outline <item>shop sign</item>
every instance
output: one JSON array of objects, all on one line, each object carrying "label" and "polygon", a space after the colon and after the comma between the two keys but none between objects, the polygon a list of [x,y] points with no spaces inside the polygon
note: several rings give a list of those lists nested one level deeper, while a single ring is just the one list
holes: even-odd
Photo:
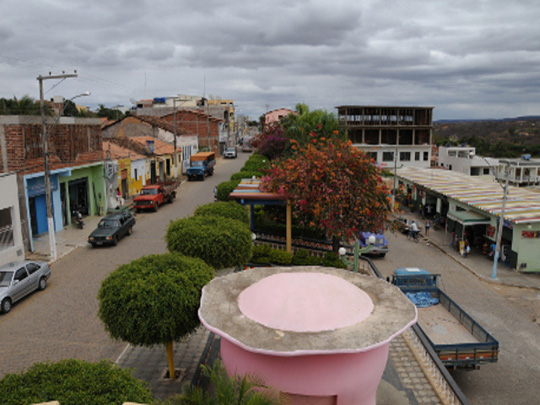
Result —
[{"label": "shop sign", "polygon": [[[33,178],[28,180],[27,185],[27,193],[28,197],[32,197],[45,194],[46,189],[45,182],[45,177],[40,177],[38,178]],[[51,192],[57,191],[58,187],[56,180],[56,176],[52,176],[50,180]]]},{"label": "shop sign", "polygon": [[540,231],[522,231],[521,236],[524,239],[533,239],[537,238],[540,239]]}]

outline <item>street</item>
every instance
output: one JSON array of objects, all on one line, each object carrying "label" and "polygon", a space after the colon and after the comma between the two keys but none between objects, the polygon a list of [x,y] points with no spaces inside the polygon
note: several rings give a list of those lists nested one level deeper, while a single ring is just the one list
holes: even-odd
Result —
[{"label": "street", "polygon": [[[7,373],[19,372],[37,362],[52,361],[71,358],[93,361],[104,359],[116,360],[126,346],[125,342],[111,340],[97,315],[98,307],[97,293],[104,278],[117,267],[145,255],[167,252],[164,237],[171,220],[191,215],[197,206],[213,201],[213,188],[239,170],[250,155],[240,153],[237,159],[219,159],[213,176],[207,177],[205,181],[186,182],[180,186],[176,200],[171,204],[165,204],[156,212],[141,213],[136,215],[137,222],[132,235],[122,239],[116,247],[92,248],[88,245],[77,249],[52,265],[52,275],[46,290],[32,294],[15,305],[10,313],[0,316],[0,378]],[[86,227],[81,231],[88,235],[93,229]]]},{"label": "street", "polygon": [[[528,404],[537,403],[540,395],[540,388],[536,382],[540,380],[540,366],[538,362],[540,355],[540,327],[532,321],[528,311],[519,304],[515,288],[491,284],[481,280],[432,245],[428,245],[424,242],[414,243],[406,239],[405,235],[398,233],[388,233],[390,250],[384,259],[377,259],[373,261],[386,278],[398,267],[420,267],[442,275],[441,288],[499,341],[500,347],[499,359],[497,363],[485,365],[475,371],[451,371],[452,375],[471,403],[476,404]],[[505,297],[512,293],[514,299],[510,300]],[[508,290],[504,295],[501,290]]]},{"label": "street", "polygon": [[[88,246],[76,250],[52,265],[52,276],[46,291],[32,294],[15,306],[9,314],[0,316],[0,335],[1,347],[0,378],[7,373],[18,372],[37,362],[74,358],[92,361],[107,359],[115,361],[126,347],[125,342],[111,340],[97,316],[98,303],[97,294],[103,279],[118,266],[145,255],[166,252],[164,237],[169,221],[192,214],[197,206],[213,201],[212,189],[220,183],[229,179],[231,174],[238,171],[250,154],[239,153],[238,159],[219,160],[214,175],[203,182],[186,182],[180,186],[177,199],[173,203],[162,206],[157,213],[137,213],[133,235],[122,239],[118,246],[94,249]],[[374,263],[386,277],[397,267],[422,267],[432,272],[442,274],[442,289],[483,326],[500,342],[500,357],[497,363],[483,366],[477,371],[452,371],[451,373],[472,404],[530,404],[539,402],[540,388],[537,383],[540,379],[540,327],[532,321],[525,300],[538,300],[538,293],[527,291],[525,295],[515,288],[495,285],[481,280],[437,248],[422,241],[414,244],[401,234],[387,232],[390,248],[385,258],[375,258]],[[85,228],[83,232],[88,234],[93,230]]]}]

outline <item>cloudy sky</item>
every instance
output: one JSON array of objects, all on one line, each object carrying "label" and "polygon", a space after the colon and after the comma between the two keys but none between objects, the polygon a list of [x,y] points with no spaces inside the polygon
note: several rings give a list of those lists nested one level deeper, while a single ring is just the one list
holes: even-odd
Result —
[{"label": "cloudy sky", "polygon": [[184,94],[233,99],[239,112],[255,119],[267,110],[284,107],[293,109],[298,102],[333,112],[339,104],[435,106],[435,119],[480,118],[499,118],[540,114],[540,2],[536,0],[331,0],[218,0],[191,1],[183,0],[0,0],[0,97],[39,97],[37,75],[78,72],[78,78],[45,81],[46,98],[62,94],[66,99],[89,90],[92,94],[77,103],[94,107],[100,104],[110,107],[117,105],[131,106],[131,100]]}]

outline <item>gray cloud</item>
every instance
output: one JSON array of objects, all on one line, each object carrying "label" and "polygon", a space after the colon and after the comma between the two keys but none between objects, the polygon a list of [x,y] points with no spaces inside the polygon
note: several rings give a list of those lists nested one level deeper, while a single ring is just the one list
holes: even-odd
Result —
[{"label": "gray cloud", "polygon": [[471,118],[502,117],[540,113],[537,99],[540,87],[540,52],[538,48],[540,7],[537,2],[524,0],[512,3],[500,0],[470,1],[375,0],[359,2],[351,0],[247,1],[226,2],[211,0],[205,2],[150,0],[110,1],[4,0],[0,23],[0,97],[30,95],[37,98],[37,75],[77,69],[80,77],[59,83],[47,83],[47,94],[73,95],[88,90],[93,94],[83,101],[92,105],[130,105],[129,100],[177,94],[210,94],[234,100],[243,113],[257,118],[266,108],[293,107],[298,102],[306,102],[313,108],[324,108],[331,111],[340,104],[406,104],[435,106],[435,118]]}]

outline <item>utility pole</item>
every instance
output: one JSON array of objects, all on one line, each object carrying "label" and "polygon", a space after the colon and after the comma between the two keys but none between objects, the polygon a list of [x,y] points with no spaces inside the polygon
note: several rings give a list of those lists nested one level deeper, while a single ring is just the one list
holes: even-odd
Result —
[{"label": "utility pole", "polygon": [[502,247],[501,246],[502,237],[504,226],[504,222],[505,210],[508,196],[509,176],[510,163],[506,160],[505,177],[505,182],[503,188],[503,197],[497,233],[496,241],[496,245],[493,260],[494,260],[493,264],[492,273],[492,279],[497,279],[497,273],[498,261]]},{"label": "utility pole", "polygon": [[174,139],[173,143],[174,153],[174,175],[175,179],[178,179],[178,166],[177,145],[177,117],[176,100],[177,102],[176,95],[173,101],[174,123]]},{"label": "utility pole", "polygon": [[[45,182],[46,204],[49,242],[50,246],[50,260],[56,260],[57,256],[54,222],[52,210],[51,189],[48,150],[48,135],[46,129],[46,122],[44,100],[43,81],[51,79],[62,79],[76,77],[78,76],[76,70],[73,74],[69,74],[42,76],[38,76],[37,79],[39,83],[40,101],[40,111],[42,122],[42,136],[44,160],[44,174]],[[60,116],[64,110],[60,111]]]}]

